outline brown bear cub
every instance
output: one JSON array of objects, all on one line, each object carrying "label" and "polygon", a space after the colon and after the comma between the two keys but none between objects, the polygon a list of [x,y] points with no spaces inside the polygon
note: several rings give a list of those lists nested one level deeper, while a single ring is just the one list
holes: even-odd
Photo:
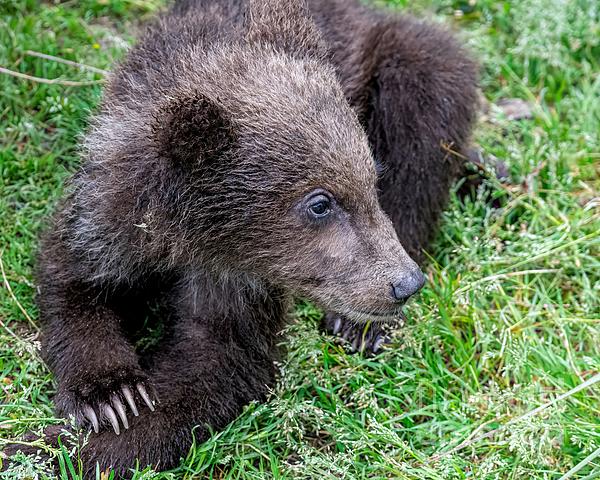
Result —
[{"label": "brown bear cub", "polygon": [[[136,464],[164,469],[176,466],[193,441],[205,440],[210,429],[222,429],[252,400],[263,400],[275,377],[276,344],[294,295],[308,298],[331,313],[328,327],[353,339],[354,325],[372,318],[376,325],[399,318],[403,303],[423,285],[423,276],[414,260],[429,241],[461,162],[447,150],[463,151],[475,115],[476,69],[448,33],[407,18],[374,12],[346,0],[238,0],[181,1],[154,23],[113,74],[84,144],[83,162],[42,243],[38,275],[44,356],[57,378],[56,406],[58,414],[72,417],[92,431],[81,453],[87,474],[111,467],[123,475]],[[144,348],[138,338],[148,325],[161,325],[162,332],[153,348]],[[368,347],[376,351],[382,340],[379,326],[373,327]]]}]

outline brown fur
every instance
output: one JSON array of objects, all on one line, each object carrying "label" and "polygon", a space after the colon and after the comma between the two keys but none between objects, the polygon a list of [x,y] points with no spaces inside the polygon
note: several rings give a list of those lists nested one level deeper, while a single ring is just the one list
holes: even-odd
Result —
[{"label": "brown fur", "polygon": [[311,10],[333,54],[332,59],[349,102],[356,110],[367,133],[375,157],[383,171],[379,184],[381,205],[392,220],[403,246],[412,257],[420,260],[434,235],[440,214],[448,199],[449,188],[462,170],[471,127],[475,120],[477,108],[477,67],[447,29],[404,16],[394,15],[382,10],[376,11],[345,0],[310,0]]},{"label": "brown fur", "polygon": [[[86,471],[91,475],[96,463],[122,473],[138,461],[163,469],[175,466],[192,442],[192,427],[198,442],[206,438],[209,428],[222,429],[250,400],[263,399],[274,378],[275,345],[293,295],[304,296],[355,321],[371,318],[382,320],[398,317],[403,301],[422,286],[422,276],[399,242],[398,234],[416,254],[431,236],[455,171],[456,161],[439,150],[441,141],[464,147],[474,110],[474,68],[448,34],[409,19],[384,16],[343,1],[311,0],[310,10],[300,1],[182,1],[153,25],[114,73],[85,142],[82,165],[42,242],[38,274],[40,315],[44,326],[44,356],[57,377],[56,411],[90,425],[89,406],[100,416],[100,433],[92,433],[82,454]],[[110,415],[124,399],[122,386],[135,390],[141,384],[159,401],[149,410],[138,394],[139,417],[127,412],[128,424],[117,436],[110,426]],[[158,347],[147,351],[134,348],[135,333],[147,319],[158,316],[166,329]],[[311,209],[326,194],[329,215],[317,219]],[[370,145],[385,170],[379,181]],[[396,229],[381,208],[380,201],[394,221]]]},{"label": "brown fur", "polygon": [[[441,213],[447,202],[451,185],[465,170],[469,135],[477,112],[477,67],[451,33],[443,28],[405,16],[361,6],[356,1],[338,0],[309,0],[311,11],[332,53],[332,60],[349,103],[354,107],[368,136],[370,145],[381,173],[378,184],[380,204],[392,221],[403,247],[414,260],[422,262],[435,234]],[[378,324],[373,325],[365,339],[363,327],[354,325],[341,315],[329,314],[324,319],[326,329],[347,339],[356,350],[376,351],[386,340],[384,328]]]}]

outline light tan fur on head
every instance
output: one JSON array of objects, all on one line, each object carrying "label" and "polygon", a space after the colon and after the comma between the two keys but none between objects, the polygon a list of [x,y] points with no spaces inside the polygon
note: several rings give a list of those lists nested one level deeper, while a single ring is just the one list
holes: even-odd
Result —
[{"label": "light tan fur on head", "polygon": [[[171,61],[179,72],[167,87],[156,85],[153,92],[137,77],[128,77],[110,88],[126,88],[125,93],[107,101],[85,143],[96,168],[110,174],[80,176],[75,182],[75,203],[88,205],[75,221],[75,245],[99,245],[89,250],[88,260],[95,263],[99,279],[126,269],[135,271],[150,260],[164,269],[191,263],[221,271],[225,269],[251,274],[350,316],[395,315],[399,307],[389,289],[404,272],[418,270],[404,251],[387,216],[382,212],[377,199],[375,165],[365,134],[343,94],[333,68],[324,61],[317,34],[302,2],[290,2],[281,7],[268,2],[251,2],[246,31],[237,42],[216,42],[208,48],[194,43],[180,47]],[[307,217],[308,198],[317,194],[326,195],[332,210],[330,220],[316,222]],[[106,225],[123,232],[125,222],[135,226],[127,243],[106,241]],[[111,198],[120,197],[124,215],[115,221]],[[140,204],[140,194],[150,199],[139,212],[122,200]],[[157,165],[156,176],[148,177],[148,164]],[[131,253],[131,243],[144,247]],[[172,191],[170,200],[160,197]],[[143,193],[149,188],[162,193]]]}]

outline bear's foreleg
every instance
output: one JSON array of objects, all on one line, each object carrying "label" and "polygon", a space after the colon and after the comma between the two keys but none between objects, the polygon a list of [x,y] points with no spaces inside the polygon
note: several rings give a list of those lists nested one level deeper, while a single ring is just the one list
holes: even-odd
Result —
[{"label": "bear's foreleg", "polygon": [[274,381],[274,369],[271,358],[249,350],[227,334],[228,326],[217,332],[199,319],[179,322],[172,338],[155,360],[155,366],[151,374],[159,400],[154,413],[146,409],[137,417],[131,418],[129,428],[117,436],[112,431],[104,430],[97,434],[92,433],[82,452],[82,458],[88,475],[92,478],[97,461],[101,471],[110,468],[123,475],[138,462],[140,467],[151,465],[160,470],[175,467],[186,454],[192,443],[193,437],[199,442],[206,440],[210,430],[223,428],[240,414],[244,406],[254,400],[261,400],[265,398],[268,386]]},{"label": "bear's foreleg", "polygon": [[58,386],[54,400],[58,415],[74,416],[79,423],[90,425],[96,432],[105,427],[110,428],[113,435],[127,426],[127,411],[137,414],[140,407],[145,404],[152,408],[152,389],[147,376],[140,366],[133,346],[122,333],[122,324],[128,320],[120,316],[110,303],[111,289],[99,286],[84,279],[81,265],[56,237],[46,239],[43,245],[44,254],[40,261],[38,276],[39,293],[37,300],[40,310],[40,318],[43,325],[42,352],[45,360],[56,376]]}]

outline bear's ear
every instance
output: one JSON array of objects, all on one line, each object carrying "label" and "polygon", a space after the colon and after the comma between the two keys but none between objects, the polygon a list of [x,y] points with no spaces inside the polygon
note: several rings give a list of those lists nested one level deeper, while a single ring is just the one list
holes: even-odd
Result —
[{"label": "bear's ear", "polygon": [[252,43],[268,44],[289,54],[297,56],[312,56],[323,57],[326,53],[325,45],[311,15],[305,0],[250,0],[246,13],[247,39]]},{"label": "bear's ear", "polygon": [[153,128],[154,139],[158,148],[160,155],[183,165],[191,165],[209,162],[220,157],[232,147],[235,140],[234,126],[229,115],[224,108],[202,94],[197,92],[192,94],[179,95],[169,99],[161,105],[156,113]]}]

